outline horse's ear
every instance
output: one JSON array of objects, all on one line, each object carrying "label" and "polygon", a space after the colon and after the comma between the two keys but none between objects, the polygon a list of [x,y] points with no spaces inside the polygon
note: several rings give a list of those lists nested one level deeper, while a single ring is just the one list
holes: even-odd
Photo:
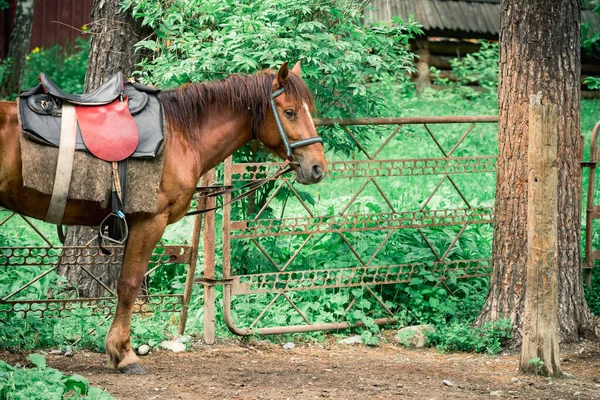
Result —
[{"label": "horse's ear", "polygon": [[299,60],[294,66],[291,71],[291,73],[299,77],[301,77],[301,63]]},{"label": "horse's ear", "polygon": [[277,82],[279,88],[284,87],[287,82],[289,74],[289,70],[288,63],[287,61],[283,63],[279,69],[277,76]]}]

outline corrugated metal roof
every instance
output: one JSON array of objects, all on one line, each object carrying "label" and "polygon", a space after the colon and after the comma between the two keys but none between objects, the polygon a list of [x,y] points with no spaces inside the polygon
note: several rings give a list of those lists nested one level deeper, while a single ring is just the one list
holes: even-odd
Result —
[{"label": "corrugated metal roof", "polygon": [[[367,22],[389,22],[392,15],[406,19],[412,14],[416,21],[423,25],[425,33],[432,32],[439,34],[444,32],[453,33],[460,33],[464,36],[479,37],[497,37],[499,25],[500,5],[500,0],[374,0],[371,4],[375,9],[366,12]],[[590,26],[589,33],[596,33],[600,31],[600,15],[590,10],[582,10],[582,23]]]}]

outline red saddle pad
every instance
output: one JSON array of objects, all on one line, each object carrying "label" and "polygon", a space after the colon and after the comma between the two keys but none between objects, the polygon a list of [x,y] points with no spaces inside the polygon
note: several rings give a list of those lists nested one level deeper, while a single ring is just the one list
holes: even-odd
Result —
[{"label": "red saddle pad", "polygon": [[84,143],[87,148],[92,154],[101,159],[110,162],[123,160],[132,155],[138,146],[139,138],[137,126],[134,119],[129,112],[128,103],[128,99],[126,96],[122,102],[118,99],[108,104],[100,106],[75,106],[79,126]]}]

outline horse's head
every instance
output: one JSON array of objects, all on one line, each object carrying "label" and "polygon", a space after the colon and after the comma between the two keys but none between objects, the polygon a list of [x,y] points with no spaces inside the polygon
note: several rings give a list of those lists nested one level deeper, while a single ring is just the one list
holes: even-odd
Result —
[{"label": "horse's head", "polygon": [[303,184],[312,184],[321,181],[326,171],[327,166],[321,139],[317,133],[311,115],[314,104],[310,93],[307,87],[300,77],[300,65],[299,61],[290,72],[287,61],[280,68],[272,83],[272,91],[271,106],[263,122],[259,136],[261,141],[281,158],[290,160],[296,171],[296,180]]}]

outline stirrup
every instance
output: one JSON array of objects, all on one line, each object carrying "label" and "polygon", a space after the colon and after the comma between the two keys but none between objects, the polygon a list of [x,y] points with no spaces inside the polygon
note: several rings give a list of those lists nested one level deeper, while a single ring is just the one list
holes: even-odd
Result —
[{"label": "stirrup", "polygon": [[[111,213],[102,221],[100,225],[99,236],[103,239],[115,244],[120,245],[124,244],[128,237],[128,226],[125,217],[123,213],[119,211],[120,212],[115,213]],[[118,227],[117,222],[113,226],[108,222],[112,218],[119,218],[114,222],[122,221],[121,237],[115,238],[111,236],[109,232],[104,233],[103,230],[110,230],[111,226]]]},{"label": "stirrup", "polygon": [[[102,253],[106,255],[112,255],[112,252],[106,249],[103,244],[105,240],[110,244],[117,245],[121,245],[125,244],[128,238],[128,225],[124,214],[120,211],[116,212],[111,212],[101,223],[99,227],[98,240],[98,245]],[[117,233],[121,234],[117,237],[113,237]],[[110,219],[116,219],[113,221]]]}]

